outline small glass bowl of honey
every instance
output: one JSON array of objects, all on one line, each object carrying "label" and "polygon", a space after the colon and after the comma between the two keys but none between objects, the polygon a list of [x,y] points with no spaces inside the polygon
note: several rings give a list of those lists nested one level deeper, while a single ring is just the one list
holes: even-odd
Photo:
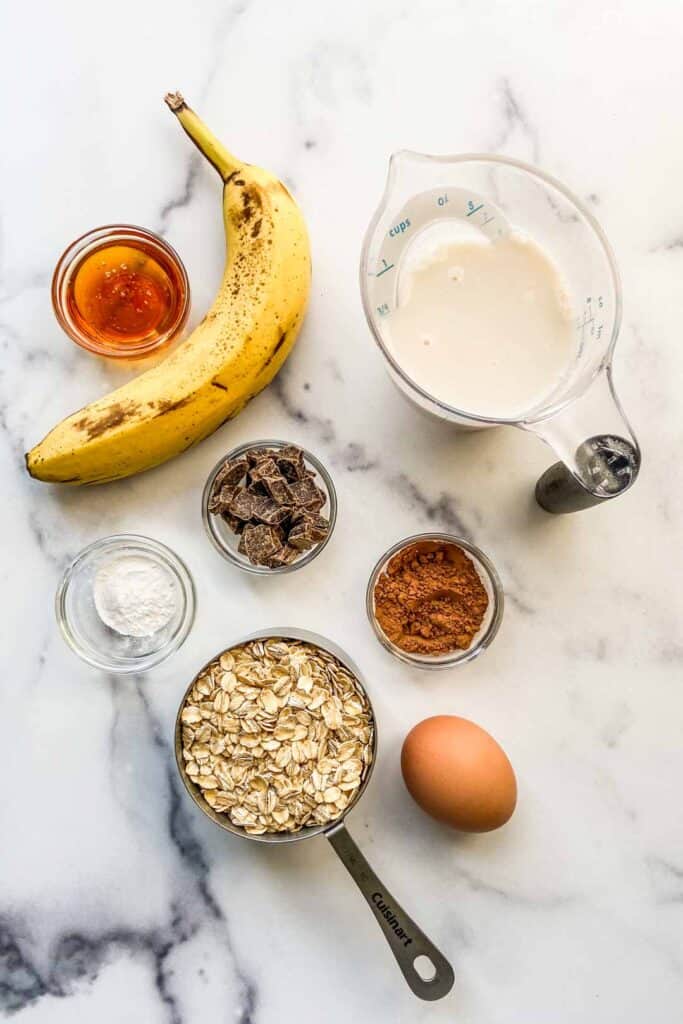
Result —
[{"label": "small glass bowl of honey", "polygon": [[190,293],[188,277],[180,257],[166,241],[146,229],[129,225],[108,225],[93,230],[74,241],[62,255],[55,269],[52,282],[52,300],[55,313],[62,328],[79,346],[102,356],[127,359],[143,357],[166,346],[181,332],[189,313]]}]

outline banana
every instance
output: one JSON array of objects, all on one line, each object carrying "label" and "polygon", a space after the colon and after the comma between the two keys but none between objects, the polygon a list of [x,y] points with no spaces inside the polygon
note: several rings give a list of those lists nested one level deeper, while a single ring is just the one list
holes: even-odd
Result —
[{"label": "banana", "polygon": [[311,265],[307,232],[301,212],[285,186],[267,170],[241,163],[211,134],[178,93],[166,95],[166,101],[189,136],[224,180],[223,207],[227,246],[227,260],[224,276],[214,303],[192,334],[164,361],[118,389],[63,420],[26,455],[27,471],[38,480],[76,484],[93,484],[125,477],[158,465],[202,440],[237,413],[273,379],[292,349],[304,317],[310,287]]}]

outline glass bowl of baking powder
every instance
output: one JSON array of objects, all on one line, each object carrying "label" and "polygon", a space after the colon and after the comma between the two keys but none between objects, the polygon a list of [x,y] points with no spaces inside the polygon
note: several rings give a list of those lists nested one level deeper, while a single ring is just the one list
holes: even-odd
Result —
[{"label": "glass bowl of baking powder", "polygon": [[194,621],[196,599],[193,580],[184,562],[165,545],[145,536],[121,534],[103,538],[86,547],[66,569],[56,594],[56,611],[58,623],[65,640],[75,653],[92,666],[111,673],[139,673],[158,665],[179,648],[186,638]]}]

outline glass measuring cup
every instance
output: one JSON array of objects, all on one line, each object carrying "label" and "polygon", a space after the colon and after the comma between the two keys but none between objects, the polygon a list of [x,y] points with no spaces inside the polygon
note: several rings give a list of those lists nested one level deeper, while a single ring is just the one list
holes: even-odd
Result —
[{"label": "glass measuring cup", "polygon": [[[622,494],[635,480],[641,464],[641,451],[615,394],[610,365],[621,322],[621,288],[612,250],[595,218],[562,184],[531,166],[508,158],[478,154],[442,158],[404,150],[392,156],[384,196],[369,226],[363,245],[360,270],[361,292],[366,319],[385,359],[389,375],[402,392],[419,407],[463,429],[480,429],[503,425],[516,426],[538,435],[562,460],[549,468],[536,483],[536,499],[545,510],[556,513],[582,510]],[[465,223],[493,242],[515,231],[528,236],[542,248],[558,270],[572,300],[575,323],[574,360],[541,401],[514,419],[472,412],[452,406],[428,393],[399,366],[388,342],[392,316],[398,305],[402,264],[414,243],[432,229]]]},{"label": "glass measuring cup", "polygon": [[175,726],[175,754],[178,771],[188,793],[198,807],[217,825],[236,836],[257,842],[280,846],[322,835],[328,840],[360,890],[379,925],[403,975],[414,994],[423,1000],[433,1001],[446,996],[454,984],[454,973],[450,963],[407,914],[374,872],[346,828],[344,819],[363,794],[369,782],[376,759],[377,743],[376,717],[361,675],[351,659],[334,643],[312,632],[287,627],[255,632],[232,643],[226,651],[255,640],[286,639],[302,640],[331,654],[348,669],[365,697],[371,712],[373,726],[372,759],[363,779],[351,802],[339,818],[326,825],[305,826],[298,832],[251,834],[233,823],[226,814],[218,813],[203,799],[200,789],[186,773],[182,750],[182,725],[181,716],[186,700],[197,678],[202,675],[215,659],[211,659],[197,674],[185,692],[179,706]]}]

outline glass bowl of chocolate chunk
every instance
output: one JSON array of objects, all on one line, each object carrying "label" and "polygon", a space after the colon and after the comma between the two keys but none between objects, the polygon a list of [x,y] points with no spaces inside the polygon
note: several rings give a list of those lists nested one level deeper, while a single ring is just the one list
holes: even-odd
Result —
[{"label": "glass bowl of chocolate chunk", "polygon": [[308,564],[326,547],[334,528],[337,511],[336,493],[331,477],[320,461],[309,452],[293,444],[278,440],[262,440],[239,446],[220,459],[208,477],[202,496],[202,512],[204,524],[212,544],[224,558],[245,571],[262,575],[290,572]]}]

